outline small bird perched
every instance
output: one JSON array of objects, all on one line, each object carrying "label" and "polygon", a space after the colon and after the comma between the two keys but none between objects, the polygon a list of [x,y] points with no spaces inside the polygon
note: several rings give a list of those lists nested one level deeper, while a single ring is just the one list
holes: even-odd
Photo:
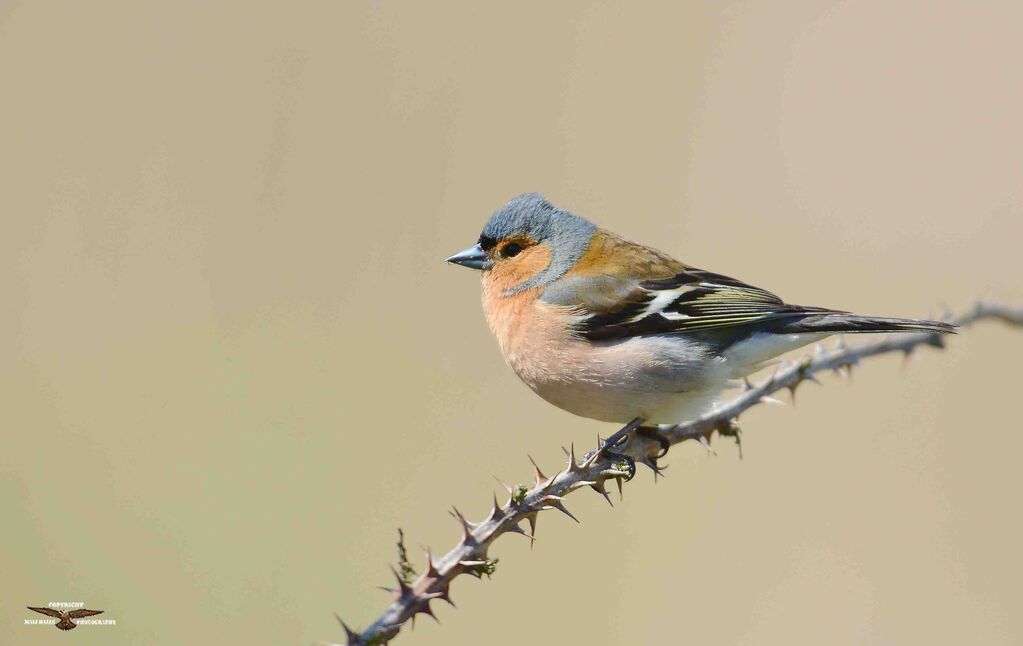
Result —
[{"label": "small bird perched", "polygon": [[657,250],[627,240],[549,203],[542,195],[533,193],[514,198],[490,217],[475,245],[448,258],[448,262],[482,271],[484,313],[507,363],[532,390],[554,405],[578,415],[603,421],[625,423],[639,417],[646,423],[680,423],[708,412],[724,391],[778,355],[837,333],[882,332],[955,332],[954,325],[934,321],[863,316],[830,309],[786,304],[772,293],[730,277],[690,267]]}]

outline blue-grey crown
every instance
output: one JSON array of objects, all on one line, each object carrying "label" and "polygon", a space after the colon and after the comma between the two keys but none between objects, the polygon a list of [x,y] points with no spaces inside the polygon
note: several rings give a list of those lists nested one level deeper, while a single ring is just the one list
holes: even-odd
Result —
[{"label": "blue-grey crown", "polygon": [[496,241],[515,236],[527,236],[550,247],[551,261],[547,268],[532,278],[506,291],[505,296],[538,286],[544,286],[561,277],[584,253],[596,229],[595,225],[583,218],[572,214],[551,204],[544,196],[537,193],[527,193],[511,200],[492,215],[483,228],[481,242]]}]

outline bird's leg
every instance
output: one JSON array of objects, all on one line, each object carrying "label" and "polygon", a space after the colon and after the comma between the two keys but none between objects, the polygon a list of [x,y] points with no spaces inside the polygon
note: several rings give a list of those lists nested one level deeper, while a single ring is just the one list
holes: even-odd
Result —
[{"label": "bird's leg", "polygon": [[638,447],[642,455],[636,459],[651,469],[656,481],[658,476],[663,475],[664,468],[658,464],[658,460],[666,455],[671,445],[668,439],[661,431],[672,425],[662,425],[658,426],[641,426],[636,429],[636,437],[645,439],[644,446]]},{"label": "bird's leg", "polygon": [[630,434],[642,425],[643,418],[637,417],[632,420],[618,431],[608,438],[603,443],[597,450],[601,456],[609,459],[621,461],[626,463],[629,476],[624,479],[630,481],[635,473],[635,458],[612,450],[623,447],[629,442]]},{"label": "bird's leg", "polygon": [[651,459],[656,460],[665,456],[669,451],[671,444],[660,432],[660,427],[654,426],[639,426],[636,430],[636,434],[647,439],[657,442],[660,447],[660,451],[657,455],[651,456]]},{"label": "bird's leg", "polygon": [[642,417],[636,417],[618,431],[605,440],[601,447],[598,449],[602,456],[617,456],[619,455],[610,449],[622,447],[626,444],[629,434],[640,428],[644,420]]}]

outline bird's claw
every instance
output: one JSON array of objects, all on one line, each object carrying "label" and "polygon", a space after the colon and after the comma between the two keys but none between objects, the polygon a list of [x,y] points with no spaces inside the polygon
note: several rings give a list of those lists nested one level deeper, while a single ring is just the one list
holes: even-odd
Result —
[{"label": "bird's claw", "polygon": [[660,445],[660,452],[656,455],[650,457],[655,461],[667,455],[671,445],[667,438],[662,435],[657,427],[641,426],[636,429],[636,434],[650,440],[655,441]]},{"label": "bird's claw", "polygon": [[624,446],[628,439],[629,434],[640,428],[644,418],[637,417],[606,439],[598,450],[601,457],[609,457],[616,454],[611,449],[618,448]]},{"label": "bird's claw", "polygon": [[605,440],[598,449],[599,456],[615,462],[620,462],[624,464],[627,475],[623,476],[626,483],[634,477],[636,471],[634,458],[614,450],[626,446],[631,433],[640,429],[644,418],[635,418]]}]

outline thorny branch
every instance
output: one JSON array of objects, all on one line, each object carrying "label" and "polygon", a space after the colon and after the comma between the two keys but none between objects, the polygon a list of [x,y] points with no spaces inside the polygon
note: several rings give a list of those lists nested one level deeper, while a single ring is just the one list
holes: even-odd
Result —
[{"label": "thorny branch", "polygon": [[[807,380],[816,381],[816,374],[829,370],[850,372],[863,358],[894,352],[903,352],[908,356],[920,346],[944,347],[944,339],[935,333],[909,333],[888,336],[877,341],[847,347],[841,342],[832,350],[818,344],[813,355],[781,367],[769,378],[756,386],[746,381],[743,393],[718,409],[694,421],[652,429],[640,428],[642,420],[634,420],[578,460],[573,447],[566,451],[568,458],[565,468],[548,477],[533,462],[535,481],[533,488],[506,486],[510,498],[502,506],[495,496],[489,516],[478,522],[470,522],[455,508],[451,513],[462,528],[462,537],[456,546],[437,560],[427,550],[425,571],[412,581],[412,569],[404,557],[403,541],[399,538],[400,572],[393,570],[397,584],[395,599],[377,620],[361,632],[354,631],[338,618],[346,633],[348,646],[376,646],[394,639],[403,624],[423,613],[436,619],[430,604],[439,598],[454,606],[449,593],[451,581],[459,575],[470,574],[479,577],[492,574],[496,559],[489,559],[488,550],[497,538],[507,532],[522,534],[534,541],[538,513],[554,508],[576,520],[563,503],[564,497],[578,489],[591,488],[611,502],[605,483],[613,479],[619,488],[634,475],[636,461],[652,469],[656,478],[662,470],[656,461],[666,454],[669,446],[688,440],[696,440],[708,446],[713,432],[740,440],[740,430],[736,421],[741,413],[759,403],[771,401],[770,395],[784,389],[790,390],[794,397],[797,386]],[[959,317],[945,316],[946,320],[962,327],[983,319],[996,319],[1014,326],[1023,326],[1023,309],[978,302],[972,310]],[[529,525],[528,534],[520,524],[524,521]]]}]

